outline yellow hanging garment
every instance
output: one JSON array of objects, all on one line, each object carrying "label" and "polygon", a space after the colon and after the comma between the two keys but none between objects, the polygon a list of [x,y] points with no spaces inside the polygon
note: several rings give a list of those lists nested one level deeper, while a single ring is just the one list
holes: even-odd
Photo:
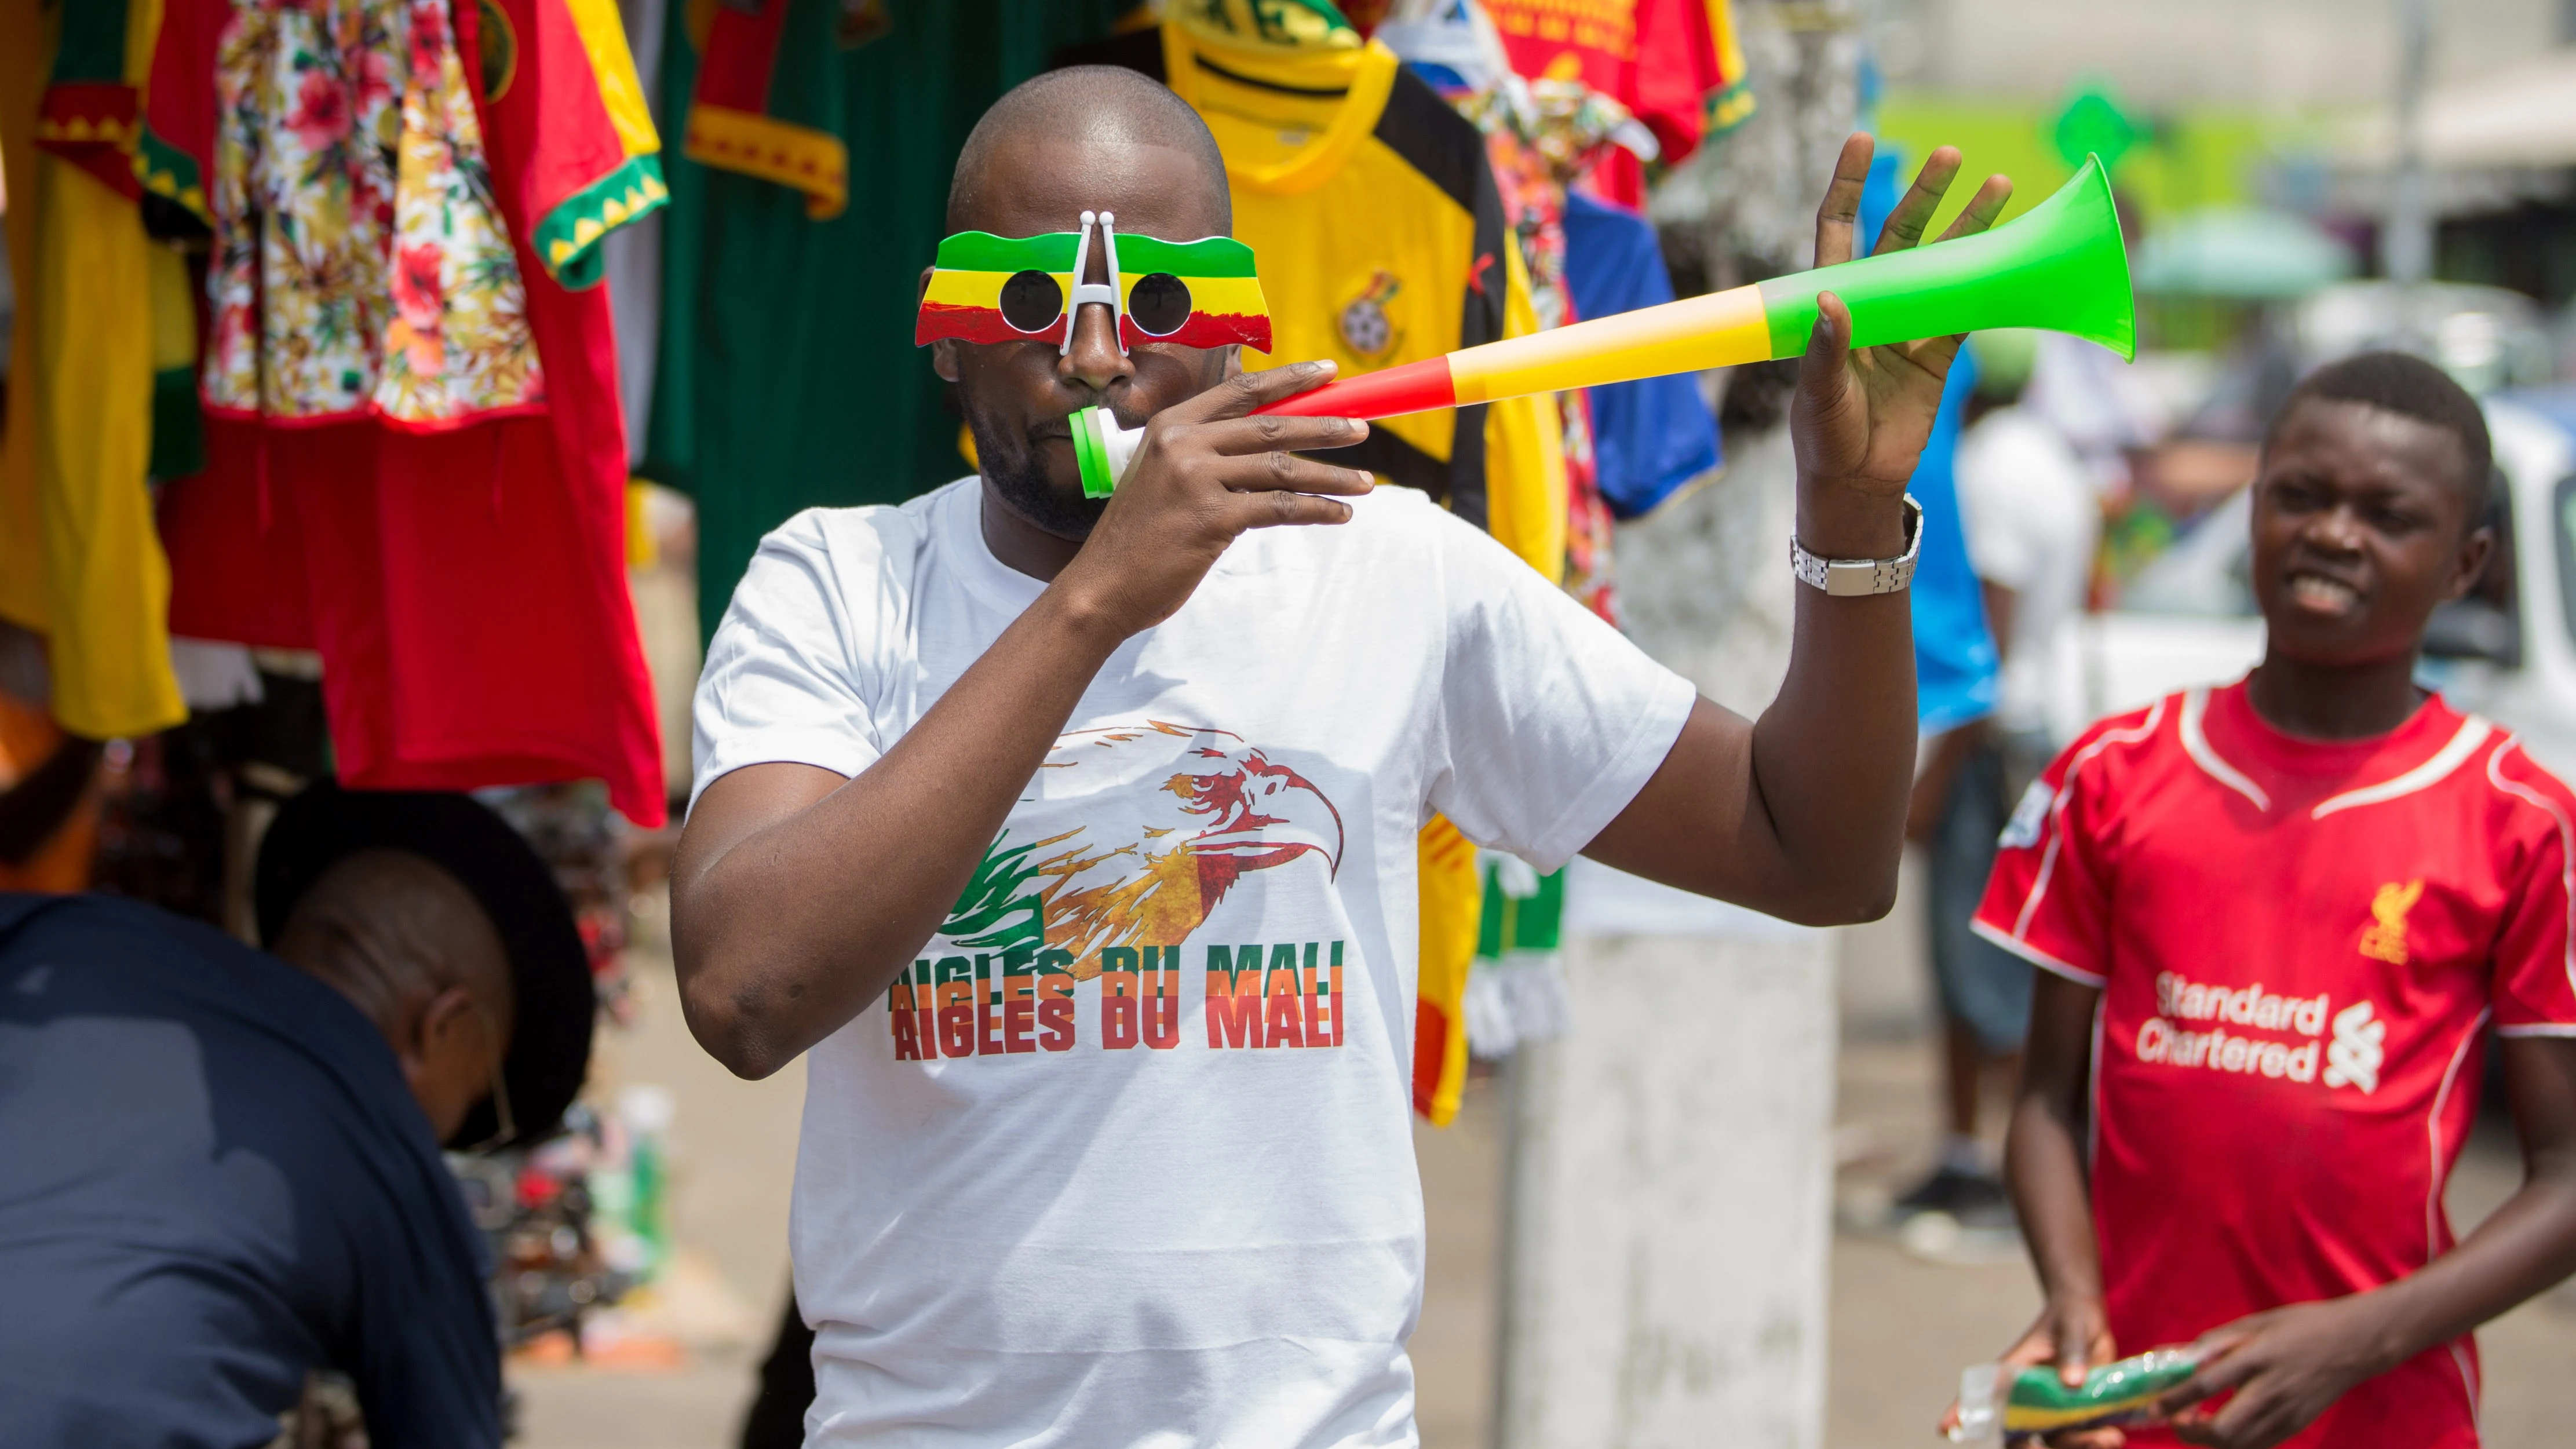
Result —
[{"label": "yellow hanging garment", "polygon": [[[154,369],[153,244],[142,229],[131,168],[141,96],[159,20],[158,0],[133,0],[116,10],[69,8],[56,39],[49,91],[35,103],[33,167],[21,171],[13,145],[10,174],[34,182],[11,196],[11,262],[21,298],[22,371],[14,367],[1,517],[26,515],[25,493],[32,491],[42,588],[32,599],[20,578],[0,598],[17,622],[47,634],[54,718],[71,733],[97,739],[153,733],[182,722],[187,712],[170,664],[167,624],[169,569],[156,532],[148,483]],[[42,19],[31,0],[0,0],[0,49],[44,52]],[[0,105],[13,119],[27,116],[26,65],[0,70]],[[31,265],[21,261],[20,236],[28,235]],[[11,572],[25,572],[15,549]]]},{"label": "yellow hanging garment", "polygon": [[[0,0],[0,174],[9,183],[9,203],[3,219],[17,307],[8,376],[19,381],[34,377],[36,341],[34,264],[38,208],[36,116],[53,41],[38,0]],[[21,384],[7,389],[5,420],[0,418],[0,618],[41,633],[47,620],[42,524],[35,481],[35,388]]]},{"label": "yellow hanging garment", "polygon": [[[1348,377],[1539,329],[1526,275],[1505,221],[1480,134],[1380,45],[1306,7],[1185,7],[1162,27],[1158,75],[1206,119],[1226,160],[1234,207],[1234,235],[1255,249],[1270,304],[1275,346],[1267,356],[1246,350],[1246,368],[1330,357]],[[1335,460],[1432,493],[1555,582],[1563,576],[1567,489],[1556,398],[1551,394],[1382,420],[1364,445],[1335,453]],[[1447,820],[1434,818],[1417,840],[1419,943],[1414,1106],[1437,1126],[1455,1115],[1466,1075],[1463,993],[1473,959],[1482,901],[1473,847]]]}]

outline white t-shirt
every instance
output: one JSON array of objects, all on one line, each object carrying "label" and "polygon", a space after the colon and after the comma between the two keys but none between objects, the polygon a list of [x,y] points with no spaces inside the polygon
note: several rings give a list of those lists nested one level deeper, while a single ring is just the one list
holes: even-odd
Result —
[{"label": "white t-shirt", "polygon": [[[1695,692],[1489,539],[1408,489],[1382,488],[1344,526],[1258,530],[1237,540],[1173,619],[1124,643],[1098,674],[952,915],[901,984],[813,1051],[791,1221],[798,1301],[817,1329],[811,1443],[1311,1446],[1412,1444],[1412,1378],[1402,1347],[1418,1313],[1424,1224],[1408,1119],[1416,954],[1416,831],[1437,810],[1474,840],[1556,869],[1627,805],[1677,739]],[[806,511],[765,539],[711,645],[696,704],[697,786],[752,763],[793,760],[856,775],[910,728],[1043,588],[994,559],[980,535],[981,486],[971,477],[899,507]]]},{"label": "white t-shirt", "polygon": [[2036,731],[2046,728],[2052,669],[2073,653],[2068,635],[2083,604],[2100,523],[2099,499],[2079,458],[2053,426],[2021,406],[1995,409],[1966,431],[1957,449],[1956,474],[1967,551],[1977,576],[2014,591],[2016,597],[1998,687],[1997,722],[2009,731]]}]

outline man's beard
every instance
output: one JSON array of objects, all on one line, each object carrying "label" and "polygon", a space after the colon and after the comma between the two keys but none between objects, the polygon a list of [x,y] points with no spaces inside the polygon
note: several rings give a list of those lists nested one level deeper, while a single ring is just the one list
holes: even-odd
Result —
[{"label": "man's beard", "polygon": [[1044,439],[1033,431],[1015,432],[971,413],[968,419],[976,441],[981,474],[1011,510],[1038,529],[1055,536],[1078,541],[1088,537],[1109,501],[1058,490],[1048,475]]}]

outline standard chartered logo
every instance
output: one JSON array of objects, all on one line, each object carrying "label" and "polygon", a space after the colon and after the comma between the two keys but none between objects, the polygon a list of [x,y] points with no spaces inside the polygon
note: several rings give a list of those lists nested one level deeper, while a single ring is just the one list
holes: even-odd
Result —
[{"label": "standard chartered logo", "polygon": [[2333,1020],[2333,1037],[2327,1048],[2327,1065],[2322,1078],[2328,1087],[2355,1086],[2367,1095],[2375,1092],[2384,1058],[2385,1021],[2374,1020],[2373,1007],[2364,1000],[2336,1014]]},{"label": "standard chartered logo", "polygon": [[2133,1044],[2138,1061],[2164,1066],[2259,1076],[2375,1093],[2385,1056],[2386,1025],[2365,1000],[2331,1014],[2328,995],[2296,996],[2268,991],[2259,983],[2239,988],[2193,981],[2168,971],[2156,978],[2157,1013],[2141,1024]]}]

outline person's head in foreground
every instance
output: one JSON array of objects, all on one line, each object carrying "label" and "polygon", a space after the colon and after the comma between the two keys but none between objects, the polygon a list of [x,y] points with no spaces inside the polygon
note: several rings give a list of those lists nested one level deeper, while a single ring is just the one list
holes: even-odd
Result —
[{"label": "person's head in foreground", "polygon": [[[1043,74],[1006,94],[978,121],[959,158],[947,207],[946,229],[1012,239],[1089,230],[1081,283],[1106,285],[1109,249],[1083,220],[1086,213],[1112,215],[1115,233],[1178,243],[1231,235],[1232,212],[1223,158],[1199,115],[1169,89],[1132,69],[1080,65]],[[1078,541],[1090,532],[1107,503],[1084,498],[1067,418],[1080,407],[1103,406],[1128,427],[1212,387],[1237,367],[1237,347],[1142,341],[1125,346],[1108,305],[1090,302],[1068,307],[1074,314],[1069,345],[1054,338],[975,344],[944,338],[931,344],[939,376],[954,383],[975,440],[980,470],[995,496],[1016,519],[1057,538]]]},{"label": "person's head in foreground", "polygon": [[593,1010],[585,952],[552,874],[506,823],[464,795],[346,793],[324,782],[285,804],[265,838],[253,880],[258,919],[273,956],[151,907],[105,897],[0,897],[0,1153],[9,1163],[10,1191],[0,1195],[0,1270],[12,1307],[0,1317],[0,1443],[249,1444],[331,1441],[355,1408],[374,1446],[500,1444],[498,1353],[482,1244],[440,1150],[528,1140],[550,1131],[584,1076]]},{"label": "person's head in foreground", "polygon": [[2492,466],[2490,438],[2479,405],[2435,364],[2403,353],[2374,351],[2329,364],[2302,381],[2276,418],[2264,445],[2252,500],[2252,585],[2267,628],[2268,659],[2305,670],[2410,670],[2433,610],[2474,586],[2495,542],[2485,521]]}]

